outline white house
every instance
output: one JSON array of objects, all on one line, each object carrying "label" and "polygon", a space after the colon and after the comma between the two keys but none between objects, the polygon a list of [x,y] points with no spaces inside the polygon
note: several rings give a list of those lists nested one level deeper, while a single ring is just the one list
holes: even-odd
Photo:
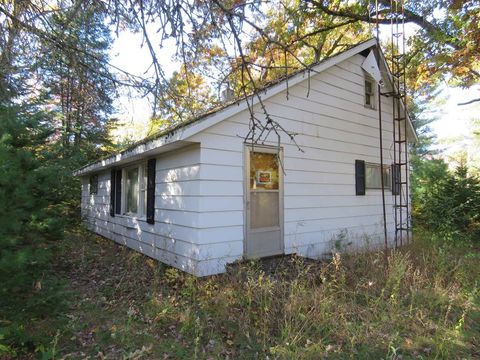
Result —
[{"label": "white house", "polygon": [[[391,78],[381,51],[377,50],[376,39],[371,39],[325,60],[307,70],[295,74],[285,80],[265,89],[262,98],[269,114],[287,130],[297,133],[295,139],[302,151],[287,136],[283,137],[279,147],[274,136],[262,145],[251,146],[243,140],[249,129],[250,114],[245,101],[238,102],[139,143],[127,150],[77,170],[75,175],[82,178],[82,213],[86,226],[92,231],[184,271],[200,276],[224,272],[226,265],[240,259],[295,253],[306,257],[317,258],[331,253],[333,247],[349,243],[361,247],[365,242],[384,243],[384,229],[381,178],[383,172],[385,187],[386,226],[390,242],[395,232],[395,213],[392,180],[393,147],[394,142],[393,97],[380,95],[384,171],[380,166],[378,90],[374,71],[369,73],[364,70],[367,56],[373,51],[382,79],[382,95],[392,91]],[[409,142],[415,140],[415,131],[407,117],[407,138]],[[261,117],[263,112],[254,98],[254,109]]]}]

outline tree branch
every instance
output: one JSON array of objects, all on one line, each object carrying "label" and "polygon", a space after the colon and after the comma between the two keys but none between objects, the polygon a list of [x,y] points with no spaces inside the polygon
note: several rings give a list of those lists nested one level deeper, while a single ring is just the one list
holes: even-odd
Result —
[{"label": "tree branch", "polygon": [[473,99],[466,102],[462,102],[457,104],[458,106],[462,106],[471,104],[476,102],[480,102],[480,98],[475,98],[477,99]]}]

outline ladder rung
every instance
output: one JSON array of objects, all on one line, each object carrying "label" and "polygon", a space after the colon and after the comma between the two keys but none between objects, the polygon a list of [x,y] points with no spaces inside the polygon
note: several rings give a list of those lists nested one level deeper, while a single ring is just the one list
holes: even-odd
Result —
[{"label": "ladder rung", "polygon": [[379,93],[384,96],[389,97],[395,94],[395,92],[386,92],[382,93]]},{"label": "ladder rung", "polygon": [[400,227],[395,229],[398,231],[399,230],[408,231],[412,229],[409,227]]},{"label": "ladder rung", "polygon": [[406,119],[405,117],[395,117],[394,120],[398,121],[402,121]]},{"label": "ladder rung", "polygon": [[401,166],[407,165],[407,163],[405,162],[397,162],[393,164]]},{"label": "ladder rung", "polygon": [[395,143],[402,144],[406,142],[406,140],[398,140],[394,141]]}]

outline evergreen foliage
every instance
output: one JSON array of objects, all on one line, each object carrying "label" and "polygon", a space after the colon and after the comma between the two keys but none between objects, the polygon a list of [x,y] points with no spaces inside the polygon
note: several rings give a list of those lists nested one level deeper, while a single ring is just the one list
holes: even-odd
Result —
[{"label": "evergreen foliage", "polygon": [[[79,180],[71,176],[73,170],[113,150],[108,134],[114,123],[111,119],[113,90],[112,79],[104,65],[111,42],[109,31],[100,14],[90,7],[81,7],[52,13],[48,19],[51,32],[61,37],[65,48],[50,42],[24,42],[28,37],[15,22],[0,24],[4,29],[0,41],[7,46],[0,49],[0,62],[2,69],[0,76],[0,357],[23,357],[27,353],[41,352],[47,359],[51,338],[37,335],[35,328],[46,317],[56,317],[60,315],[65,299],[63,288],[52,268],[52,262],[66,225],[70,226],[78,221],[80,194]],[[14,8],[19,17],[28,10],[19,5]],[[69,47],[82,47],[84,54]],[[42,56],[32,57],[36,49]]]},{"label": "evergreen foliage", "polygon": [[40,69],[39,73],[42,81],[42,94],[45,98],[44,102],[54,109],[54,120],[64,148],[82,145],[85,141],[100,146],[109,146],[108,132],[112,124],[110,117],[113,110],[112,103],[115,94],[114,77],[106,66],[109,60],[108,52],[112,43],[110,32],[105,22],[104,16],[91,5],[82,4],[77,8],[55,13],[51,17],[50,21],[51,31],[61,37],[63,45],[60,47],[47,41],[42,42],[40,51],[43,55],[37,65]]},{"label": "evergreen foliage", "polygon": [[62,213],[60,184],[58,180],[58,167],[43,163],[37,155],[45,150],[46,140],[52,132],[44,115],[34,108],[1,105],[0,110],[0,200],[0,264],[0,355],[5,352],[13,356],[18,348],[33,350],[38,344],[26,330],[29,323],[35,319],[58,309],[60,300],[56,280],[50,275],[51,241],[61,239],[65,222]]},{"label": "evergreen foliage", "polygon": [[414,216],[417,223],[431,230],[437,239],[444,239],[450,241],[458,241],[467,239],[474,242],[480,242],[480,179],[468,173],[468,169],[464,166],[457,167],[454,172],[448,171],[446,164],[440,160],[432,160],[425,163],[415,177],[416,181],[414,189]]}]

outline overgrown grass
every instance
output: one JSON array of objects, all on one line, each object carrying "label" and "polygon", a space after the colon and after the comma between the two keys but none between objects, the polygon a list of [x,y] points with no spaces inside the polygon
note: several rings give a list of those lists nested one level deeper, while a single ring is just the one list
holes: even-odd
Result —
[{"label": "overgrown grass", "polygon": [[102,238],[81,231],[70,235],[66,241],[58,271],[60,275],[69,280],[73,299],[63,322],[53,321],[32,328],[52,334],[50,354],[52,358],[81,358],[90,356],[99,358],[242,359],[308,359],[329,358],[333,359],[470,358],[480,356],[480,252],[465,245],[437,244],[433,247],[428,235],[419,236],[412,245],[388,254],[387,263],[382,252],[342,255],[336,254],[331,261],[319,262],[309,261],[296,257],[263,261],[252,261],[232,266],[227,274],[198,279],[166,266]]}]

